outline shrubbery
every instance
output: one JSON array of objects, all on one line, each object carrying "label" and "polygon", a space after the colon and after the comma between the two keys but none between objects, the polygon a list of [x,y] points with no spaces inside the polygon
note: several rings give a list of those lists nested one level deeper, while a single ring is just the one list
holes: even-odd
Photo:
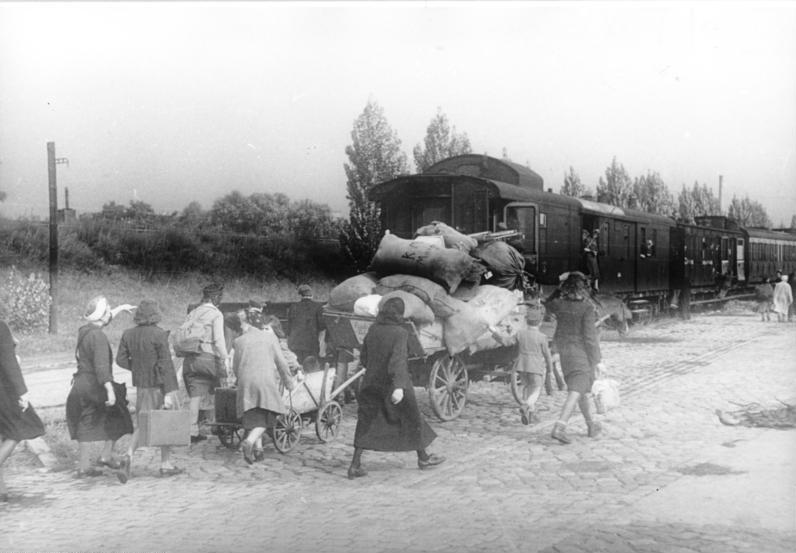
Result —
[{"label": "shrubbery", "polygon": [[0,292],[0,319],[5,320],[14,331],[22,333],[30,333],[48,328],[51,299],[48,292],[50,286],[40,276],[33,273],[26,277],[12,266]]}]

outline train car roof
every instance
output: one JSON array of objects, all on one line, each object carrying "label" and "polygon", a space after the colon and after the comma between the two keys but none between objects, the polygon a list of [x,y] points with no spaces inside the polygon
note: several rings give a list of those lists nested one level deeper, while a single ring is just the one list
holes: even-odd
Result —
[{"label": "train car roof", "polygon": [[537,189],[525,187],[487,178],[458,174],[432,174],[427,172],[421,174],[401,176],[394,179],[373,185],[368,191],[369,199],[375,201],[381,200],[388,196],[397,189],[408,184],[420,187],[429,182],[444,182],[455,178],[480,183],[493,191],[494,195],[508,201],[550,203],[570,207],[583,212],[600,216],[616,218],[645,223],[655,223],[667,226],[675,226],[675,221],[668,217],[638,210],[622,208],[581,198],[577,198]]},{"label": "train car roof", "polygon": [[744,227],[745,232],[746,231],[750,238],[754,238],[774,240],[782,240],[792,242],[796,242],[796,235],[786,232],[769,230],[764,228]]},{"label": "train car roof", "polygon": [[464,154],[444,159],[430,166],[423,174],[452,175],[463,175],[482,178],[522,187],[543,190],[545,185],[542,177],[528,167],[505,159],[500,159],[480,154]]}]

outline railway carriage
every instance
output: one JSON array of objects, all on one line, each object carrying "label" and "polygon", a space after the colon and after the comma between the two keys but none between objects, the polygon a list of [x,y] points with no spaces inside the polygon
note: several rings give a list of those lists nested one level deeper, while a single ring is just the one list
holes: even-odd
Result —
[{"label": "railway carriage", "polygon": [[743,230],[747,244],[746,253],[746,273],[751,284],[762,282],[766,278],[773,278],[778,270],[786,274],[796,271],[796,234],[779,231],[773,231],[757,228],[745,228]]}]

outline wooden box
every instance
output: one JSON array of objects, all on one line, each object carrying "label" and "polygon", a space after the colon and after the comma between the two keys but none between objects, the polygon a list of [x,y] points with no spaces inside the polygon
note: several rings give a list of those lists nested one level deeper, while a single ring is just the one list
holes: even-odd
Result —
[{"label": "wooden box", "polygon": [[189,410],[152,410],[154,411],[143,412],[138,415],[139,425],[139,439],[142,446],[185,446],[190,445],[190,436],[191,418]]},{"label": "wooden box", "polygon": [[220,423],[241,423],[237,416],[237,409],[236,405],[237,399],[237,388],[217,388],[215,391],[215,422]]}]

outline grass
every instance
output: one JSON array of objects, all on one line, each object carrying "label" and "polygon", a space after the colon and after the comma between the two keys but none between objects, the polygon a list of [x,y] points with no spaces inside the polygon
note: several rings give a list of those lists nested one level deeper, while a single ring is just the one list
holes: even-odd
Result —
[{"label": "grass", "polygon": [[[187,306],[200,300],[202,287],[209,282],[210,278],[200,274],[185,274],[174,277],[158,277],[153,280],[147,280],[136,273],[117,268],[108,274],[88,274],[72,271],[59,272],[57,308],[57,334],[50,334],[45,330],[26,335],[14,334],[20,342],[16,352],[23,358],[38,355],[68,353],[74,351],[77,330],[83,324],[82,316],[90,299],[98,295],[105,295],[113,306],[126,303],[137,305],[143,299],[152,299],[159,303],[163,316],[160,326],[168,330],[173,330],[181,324],[186,314]],[[225,280],[224,302],[234,302],[255,299],[275,302],[298,301],[296,290],[297,283],[286,280],[266,281],[248,277]],[[122,312],[117,320],[105,329],[111,343],[115,348],[123,331],[133,325],[131,315]],[[330,280],[316,280],[310,282],[319,301],[325,300],[335,283]],[[0,268],[0,282],[5,276],[6,270]],[[41,276],[46,280],[50,277],[45,273]]]}]

